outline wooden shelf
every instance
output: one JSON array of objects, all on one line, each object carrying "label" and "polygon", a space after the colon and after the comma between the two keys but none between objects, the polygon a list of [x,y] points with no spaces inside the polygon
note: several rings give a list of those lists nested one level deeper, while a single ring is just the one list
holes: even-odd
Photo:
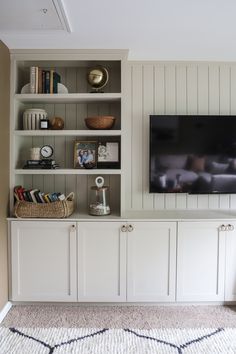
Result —
[{"label": "wooden shelf", "polygon": [[35,169],[37,170],[31,169],[16,169],[15,168],[14,173],[18,175],[101,175],[120,175],[122,170],[118,169],[48,169],[50,170],[44,169]]},{"label": "wooden shelf", "polygon": [[121,93],[70,93],[66,94],[15,94],[15,99],[22,102],[27,103],[63,103],[75,103],[98,102],[113,102],[120,101],[121,99]]},{"label": "wooden shelf", "polygon": [[17,130],[13,132],[15,136],[20,136],[24,137],[29,136],[81,136],[120,136],[121,134],[121,130]]}]

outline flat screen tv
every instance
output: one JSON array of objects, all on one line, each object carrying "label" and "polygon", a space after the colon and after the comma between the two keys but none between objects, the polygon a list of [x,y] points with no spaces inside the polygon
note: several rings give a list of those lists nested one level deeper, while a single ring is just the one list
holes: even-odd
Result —
[{"label": "flat screen tv", "polygon": [[150,193],[180,193],[201,194],[236,193],[236,116],[186,116],[150,115],[150,122]]}]

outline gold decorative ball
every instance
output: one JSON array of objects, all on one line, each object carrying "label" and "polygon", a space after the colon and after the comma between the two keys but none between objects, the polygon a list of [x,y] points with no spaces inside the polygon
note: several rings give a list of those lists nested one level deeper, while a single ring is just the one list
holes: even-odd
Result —
[{"label": "gold decorative ball", "polygon": [[64,127],[64,120],[60,117],[53,117],[51,121],[51,129],[56,130],[62,130]]}]

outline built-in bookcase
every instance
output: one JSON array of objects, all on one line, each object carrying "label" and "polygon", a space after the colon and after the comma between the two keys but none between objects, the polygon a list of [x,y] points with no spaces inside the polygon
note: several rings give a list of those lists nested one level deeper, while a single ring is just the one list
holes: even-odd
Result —
[{"label": "built-in bookcase", "polygon": [[[96,176],[103,175],[106,185],[110,186],[110,204],[112,212],[112,216],[121,214],[121,193],[123,180],[122,159],[122,66],[126,56],[126,51],[119,50],[111,51],[61,51],[57,52],[49,51],[12,51],[11,84],[11,189],[10,197],[11,213],[13,209],[13,186],[22,185],[26,188],[36,188],[46,192],[60,192],[67,194],[73,191],[76,196],[76,210],[84,217],[87,213],[90,186],[94,184]],[[74,143],[81,140],[94,141],[119,141],[121,148],[121,168],[113,169],[74,169]],[[21,93],[21,88],[30,81],[30,66],[37,66],[47,70],[53,69],[61,75],[61,82],[68,89],[68,93],[48,94],[39,94]],[[41,108],[45,109],[49,117],[58,116],[63,118],[65,125],[64,130],[23,130],[23,112],[29,108]],[[54,149],[54,158],[61,168],[53,170],[27,170],[23,169],[26,160],[30,158],[30,148],[42,146],[46,144],[51,145]],[[109,73],[109,80],[102,93],[91,93],[91,87],[87,84],[86,76],[88,69],[98,65],[105,66]],[[111,115],[116,117],[115,126],[110,130],[91,130],[86,127],[84,118],[95,115]]]}]

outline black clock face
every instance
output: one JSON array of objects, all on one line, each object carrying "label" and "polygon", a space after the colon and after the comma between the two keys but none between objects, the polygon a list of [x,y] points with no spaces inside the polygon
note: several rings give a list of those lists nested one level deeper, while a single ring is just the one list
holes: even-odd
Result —
[{"label": "black clock face", "polygon": [[53,153],[53,149],[52,146],[48,145],[44,145],[41,149],[40,152],[42,157],[44,158],[48,158],[52,157]]}]

